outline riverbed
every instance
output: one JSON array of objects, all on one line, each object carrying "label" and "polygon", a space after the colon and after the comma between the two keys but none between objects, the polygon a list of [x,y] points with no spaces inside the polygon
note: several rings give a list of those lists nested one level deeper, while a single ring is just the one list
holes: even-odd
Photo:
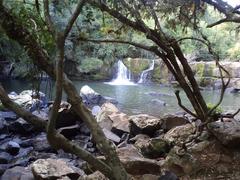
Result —
[{"label": "riverbed", "polygon": [[[118,101],[118,107],[124,112],[128,114],[135,114],[144,113],[156,116],[161,116],[167,113],[175,113],[182,110],[178,107],[176,98],[174,94],[175,88],[163,86],[156,84],[147,84],[125,85],[111,85],[101,82],[86,82],[74,81],[74,84],[79,91],[83,85],[87,85],[102,95],[107,96],[114,98]],[[226,111],[234,111],[240,107],[240,94],[235,94],[227,92],[220,107]],[[32,84],[26,81],[14,80],[9,80],[1,82],[6,90],[9,92],[14,91],[18,93],[24,90],[32,88]],[[203,90],[202,93],[207,102],[213,103],[218,101],[220,94],[220,90]],[[49,81],[43,81],[41,84],[41,91],[48,95],[50,100],[52,98],[51,93],[54,92],[52,87],[51,89],[49,84],[53,84]],[[187,106],[187,107],[191,107],[190,104],[185,96],[183,91],[180,90],[183,104]],[[162,101],[166,103],[166,106],[162,105]],[[66,96],[63,97],[66,99]]]}]

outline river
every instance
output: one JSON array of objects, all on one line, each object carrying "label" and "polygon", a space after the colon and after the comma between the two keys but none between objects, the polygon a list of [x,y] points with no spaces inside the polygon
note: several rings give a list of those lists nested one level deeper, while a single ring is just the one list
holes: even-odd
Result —
[{"label": "river", "polygon": [[[119,102],[118,107],[124,112],[128,114],[133,114],[144,113],[156,116],[161,116],[167,113],[174,113],[182,110],[178,107],[176,98],[174,94],[174,88],[169,87],[165,87],[155,84],[121,85],[113,85],[107,84],[100,82],[84,82],[74,81],[74,84],[79,91],[82,86],[87,85],[104,96],[108,96],[114,98]],[[15,91],[15,92],[19,93],[24,90],[31,89],[32,85],[28,81],[12,80],[2,81],[2,83],[7,92]],[[221,105],[222,109],[226,111],[234,111],[240,107],[240,94],[234,94],[227,92]],[[220,95],[220,91],[214,90],[203,90],[202,93],[206,101],[213,103],[218,101]],[[53,90],[49,86],[49,81],[43,81],[41,85],[41,91],[49,95],[49,90],[52,94]],[[179,94],[181,95],[183,104],[191,108],[190,104],[184,95],[183,91]],[[160,100],[166,102],[166,106],[161,106],[156,102]],[[159,94],[156,96],[150,95],[154,93]]]}]

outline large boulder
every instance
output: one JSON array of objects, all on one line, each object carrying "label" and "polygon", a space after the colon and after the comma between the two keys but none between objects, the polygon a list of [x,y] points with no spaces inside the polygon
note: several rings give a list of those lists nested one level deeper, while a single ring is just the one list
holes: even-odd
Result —
[{"label": "large boulder", "polygon": [[164,168],[169,170],[173,172],[184,179],[187,177],[191,179],[206,179],[214,179],[217,177],[221,177],[221,179],[236,179],[236,177],[239,177],[239,164],[240,166],[239,159],[239,152],[234,152],[228,149],[223,146],[217,141],[213,139],[209,140],[200,141],[187,146],[188,150],[183,153],[181,147],[175,146],[168,154],[163,165]]},{"label": "large boulder", "polygon": [[116,103],[116,100],[112,98],[106,97],[103,96],[96,92],[90,87],[88,85],[84,85],[81,89],[80,91],[80,95],[82,98],[83,102],[87,107],[91,108],[95,106],[95,105],[99,105],[100,106],[106,102]]},{"label": "large boulder", "polygon": [[188,119],[182,116],[171,115],[167,115],[162,118],[161,119],[163,123],[162,125],[162,129],[166,132],[173,128],[177,127],[178,126],[184,125],[188,123]]},{"label": "large boulder", "polygon": [[132,175],[140,175],[147,174],[160,175],[161,173],[161,166],[159,162],[158,161],[146,158],[143,157],[133,145],[126,145],[128,146],[117,149],[117,152],[122,163],[128,173]]},{"label": "large boulder", "polygon": [[169,144],[168,143],[165,139],[158,137],[159,138],[155,138],[149,139],[151,138],[147,138],[144,136],[141,137],[143,138],[137,138],[136,142],[135,142],[134,146],[137,147],[143,156],[147,158],[156,158],[163,157],[169,152],[170,148]]},{"label": "large boulder", "polygon": [[45,108],[47,105],[47,99],[45,94],[41,92],[37,92],[30,90],[24,90],[18,95],[14,92],[12,92],[8,95],[10,99],[14,101],[16,103],[28,110],[30,110],[32,112],[39,108]]},{"label": "large boulder", "polygon": [[112,121],[113,122],[111,131],[113,132],[121,137],[124,133],[130,133],[129,124],[129,116],[125,115],[127,114],[121,113],[115,113],[110,115],[109,116],[109,117]]},{"label": "large boulder", "polygon": [[32,171],[35,179],[42,180],[59,179],[63,178],[68,179],[78,179],[78,178],[80,175],[74,168],[69,165],[64,161],[60,159],[39,159],[32,164]]},{"label": "large boulder", "polygon": [[208,125],[209,129],[223,145],[225,145],[229,147],[240,147],[240,122],[234,119],[229,119],[222,122],[218,121],[217,122],[213,122]]},{"label": "large boulder", "polygon": [[195,133],[195,129],[196,129],[194,125],[192,124],[185,124],[187,125],[178,126],[170,130],[164,135],[164,139],[168,141],[169,143],[180,144],[183,142],[187,141],[187,140],[192,138],[195,134],[193,133]]},{"label": "large boulder", "polygon": [[4,152],[0,152],[0,164],[8,164],[12,159],[13,158],[12,155],[8,154],[10,153]]},{"label": "large boulder", "polygon": [[16,142],[12,141],[10,141],[7,143],[6,150],[7,152],[12,155],[17,155],[18,154],[20,149],[20,145]]},{"label": "large boulder", "polygon": [[130,134],[134,136],[138,134],[146,134],[150,136],[153,136],[157,130],[159,130],[161,128],[162,122],[160,119],[153,116],[150,116],[146,114],[141,114],[137,115],[134,115],[129,117],[130,129]]}]

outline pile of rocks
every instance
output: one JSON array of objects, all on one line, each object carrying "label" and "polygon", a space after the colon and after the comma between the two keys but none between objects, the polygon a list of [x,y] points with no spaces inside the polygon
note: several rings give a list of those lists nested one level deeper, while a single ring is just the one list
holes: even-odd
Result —
[{"label": "pile of rocks", "polygon": [[[190,122],[191,117],[184,114],[178,115],[167,115],[161,118],[143,114],[134,115],[130,116],[122,112],[111,102],[94,91],[87,88],[89,91],[81,91],[81,95],[87,105],[92,112],[107,138],[112,141],[115,145],[120,159],[129,174],[130,174],[136,179],[144,180],[149,179],[168,179],[177,180],[178,177],[195,179],[228,178],[239,177],[240,159],[239,149],[240,135],[239,137],[240,122],[233,119],[226,119],[222,122],[215,122],[208,125],[211,132],[203,131],[202,135],[190,143],[186,145],[185,150],[182,146],[183,142],[191,140],[195,136],[196,124]],[[46,134],[36,129],[22,119],[17,117],[13,112],[0,112],[0,174],[3,180],[18,179],[38,179],[42,180],[49,179],[108,179],[98,171],[94,172],[82,160],[71,154],[66,153],[61,150],[57,151],[51,148],[47,141]],[[91,133],[82,120],[75,113],[69,104],[65,102],[59,112],[57,123],[57,128],[64,136],[78,144],[84,149],[102,158],[96,147],[94,142],[91,137]],[[44,119],[48,120],[48,107],[32,112]],[[90,92],[87,96],[84,92]]]}]

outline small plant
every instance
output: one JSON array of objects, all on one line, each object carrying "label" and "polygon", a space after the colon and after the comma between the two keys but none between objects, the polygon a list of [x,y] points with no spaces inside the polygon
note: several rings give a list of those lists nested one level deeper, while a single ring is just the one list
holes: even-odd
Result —
[{"label": "small plant", "polygon": [[[213,114],[219,114],[223,112],[223,111],[222,107],[218,106],[212,113]],[[210,110],[215,106],[213,103],[207,103],[207,107],[209,111]]]}]

